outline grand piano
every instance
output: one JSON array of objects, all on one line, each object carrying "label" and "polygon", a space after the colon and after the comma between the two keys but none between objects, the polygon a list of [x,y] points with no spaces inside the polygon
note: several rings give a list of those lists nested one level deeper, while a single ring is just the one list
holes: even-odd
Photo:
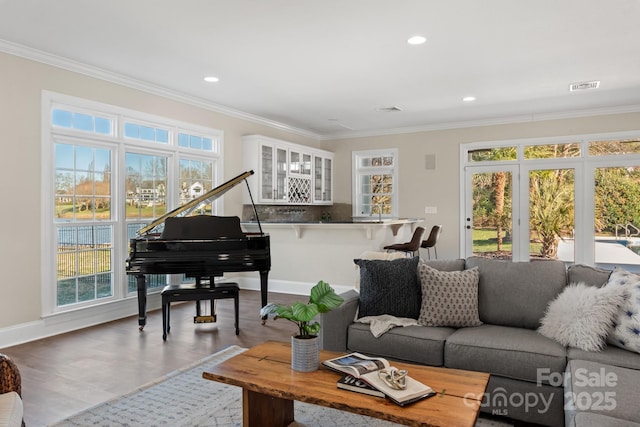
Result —
[{"label": "grand piano", "polygon": [[126,274],[136,276],[139,312],[138,322],[140,331],[144,328],[146,321],[146,306],[147,290],[145,274],[184,274],[188,277],[200,278],[220,276],[226,272],[258,271],[260,275],[261,299],[262,306],[267,305],[268,283],[268,273],[271,267],[269,234],[263,233],[253,201],[252,202],[259,229],[258,233],[244,233],[240,227],[240,218],[205,215],[190,215],[201,206],[216,199],[252,175],[254,171],[247,171],[157,219],[137,232],[138,236],[130,240],[129,256],[126,262]]}]

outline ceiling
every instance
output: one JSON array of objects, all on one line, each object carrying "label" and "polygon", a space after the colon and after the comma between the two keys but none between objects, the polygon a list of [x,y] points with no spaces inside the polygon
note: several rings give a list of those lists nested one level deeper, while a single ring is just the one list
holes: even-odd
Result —
[{"label": "ceiling", "polygon": [[[0,0],[0,50],[80,64],[85,72],[131,82],[219,110],[309,134],[320,139],[380,134],[626,111],[640,111],[640,0],[321,0],[121,0],[99,1],[75,0]],[[569,92],[569,84],[600,80],[600,88]],[[406,39],[415,34],[425,35],[426,44],[410,46]],[[216,84],[202,81],[209,74],[221,79]],[[462,102],[464,96],[476,96],[475,102]],[[397,106],[401,111],[378,110]]]}]

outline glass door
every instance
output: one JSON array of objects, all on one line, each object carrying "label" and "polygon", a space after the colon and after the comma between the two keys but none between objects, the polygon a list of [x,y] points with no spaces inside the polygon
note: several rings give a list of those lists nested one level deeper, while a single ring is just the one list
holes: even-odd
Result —
[{"label": "glass door", "polygon": [[518,230],[513,226],[518,216],[514,214],[514,205],[513,191],[517,175],[517,167],[512,166],[496,167],[470,167],[466,169],[465,186],[465,199],[464,234],[463,232],[465,258],[473,255],[501,259],[512,259],[517,248],[513,246],[514,234]]}]

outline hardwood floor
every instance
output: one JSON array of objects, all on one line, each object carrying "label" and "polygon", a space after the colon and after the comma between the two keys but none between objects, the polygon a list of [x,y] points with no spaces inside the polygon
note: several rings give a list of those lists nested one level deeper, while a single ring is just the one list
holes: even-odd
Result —
[{"label": "hardwood floor", "polygon": [[[86,408],[128,392],[165,374],[185,366],[230,345],[250,347],[267,340],[288,341],[296,327],[286,320],[270,321],[263,325],[259,316],[260,300],[259,292],[242,290],[240,296],[240,334],[235,336],[233,299],[217,301],[217,323],[193,324],[194,303],[174,304],[171,309],[171,331],[165,343],[162,339],[162,322],[161,309],[149,312],[146,326],[142,332],[138,330],[137,315],[101,325],[0,350],[15,361],[21,372],[26,427],[45,426]],[[302,296],[270,293],[269,301],[288,303],[309,298]]]}]

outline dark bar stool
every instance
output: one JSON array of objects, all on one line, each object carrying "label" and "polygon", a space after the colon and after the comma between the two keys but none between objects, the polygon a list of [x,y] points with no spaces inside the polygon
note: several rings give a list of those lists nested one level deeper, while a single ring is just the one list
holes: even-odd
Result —
[{"label": "dark bar stool", "polygon": [[196,316],[193,321],[197,323],[202,320],[200,305],[200,300],[210,300],[212,309],[213,322],[215,319],[215,315],[213,311],[214,301],[218,299],[226,299],[233,298],[235,311],[235,334],[239,335],[239,287],[237,283],[228,282],[220,283],[214,283],[212,279],[207,283],[202,283],[201,278],[197,277],[195,285],[191,284],[171,285],[165,287],[161,292],[162,300],[163,334],[163,340],[166,340],[167,335],[170,330],[170,306],[171,302],[184,301],[196,301]]}]

